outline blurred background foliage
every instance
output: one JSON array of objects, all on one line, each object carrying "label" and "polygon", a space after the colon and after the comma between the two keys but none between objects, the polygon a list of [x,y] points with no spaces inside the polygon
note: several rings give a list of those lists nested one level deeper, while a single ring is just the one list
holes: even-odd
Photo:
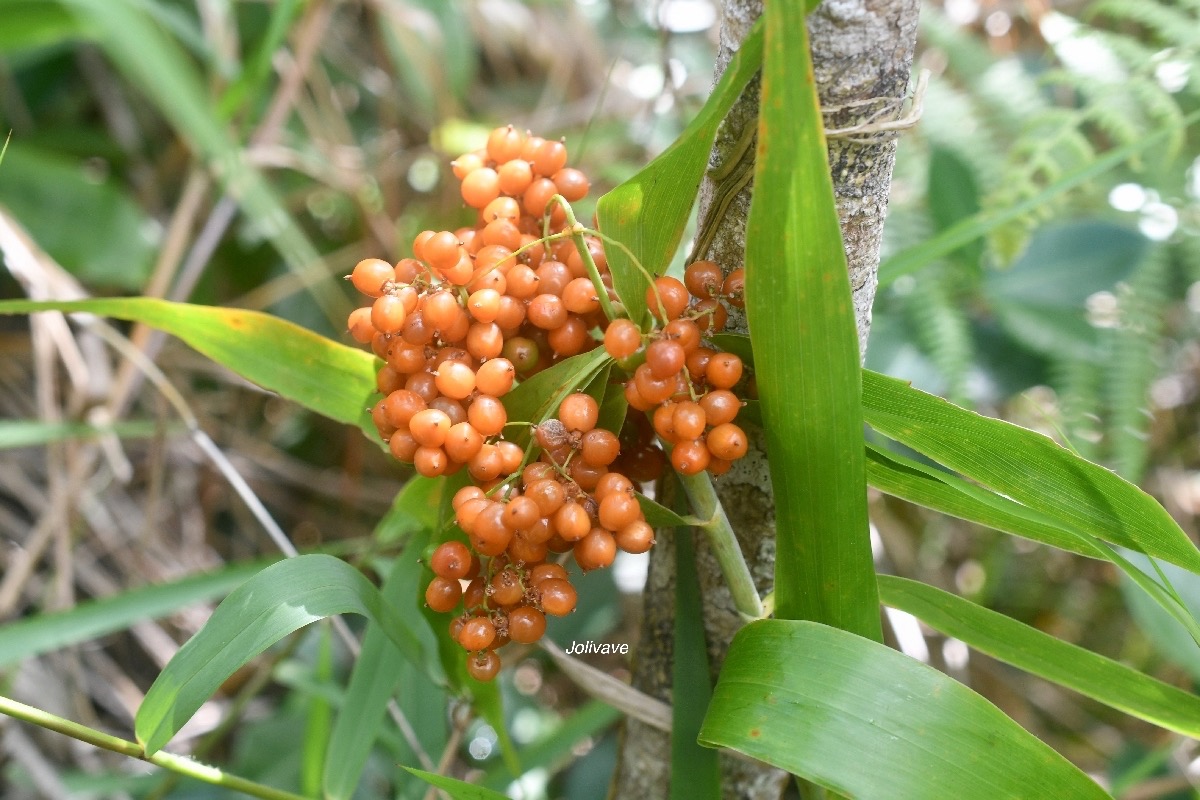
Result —
[{"label": "blurred background foliage", "polygon": [[[0,171],[4,255],[0,296],[144,295],[267,310],[341,341],[353,296],[341,278],[363,256],[404,257],[416,232],[468,222],[447,162],[505,122],[565,140],[599,196],[666,147],[700,106],[711,84],[719,11],[714,0],[0,0],[0,131],[12,134]],[[946,0],[924,3],[917,68],[931,71],[922,122],[899,147],[868,366],[1052,435],[1153,492],[1195,538],[1200,507],[1200,144],[1195,123],[1200,89],[1200,4],[1193,0]],[[0,317],[0,622],[0,644],[86,599],[171,588],[193,572],[223,576],[275,551],[242,503],[180,433],[169,407],[93,335]],[[415,525],[391,500],[409,474],[361,436],[281,403],[169,340],[126,326],[130,339],[157,362],[300,549],[330,549],[381,575]],[[1200,681],[1200,660],[1182,632],[1124,593],[1112,569],[875,497],[872,517],[886,568],[942,586],[1187,688]],[[323,710],[337,705],[351,659],[315,629],[264,656],[204,711],[175,743],[272,785],[308,791],[321,783],[304,765],[322,740]],[[971,685],[1126,798],[1195,797],[1195,745],[1038,683],[953,642],[926,635],[925,658]],[[4,692],[78,720],[125,733],[148,682],[204,614],[179,602],[157,623],[120,614],[2,663]],[[501,679],[508,724],[526,770],[519,783],[525,797],[604,798],[617,747],[615,711],[589,699],[540,655],[531,652]],[[424,797],[427,786],[398,775],[394,764],[436,765],[504,790],[514,781],[500,761],[498,733],[412,674],[400,699],[426,758],[394,727],[372,753],[358,798]],[[215,797],[213,788],[171,783],[125,762],[1,721],[0,793],[7,797]],[[580,612],[551,628],[552,638],[635,642],[644,560],[630,559],[582,581]],[[987,234],[942,255],[923,246],[941,233],[982,220]],[[80,427],[130,419],[120,433],[80,436]],[[1182,574],[1176,584],[1200,614],[1200,586]],[[624,676],[629,664],[619,657],[595,665]],[[1024,212],[987,223],[1020,203]]]}]

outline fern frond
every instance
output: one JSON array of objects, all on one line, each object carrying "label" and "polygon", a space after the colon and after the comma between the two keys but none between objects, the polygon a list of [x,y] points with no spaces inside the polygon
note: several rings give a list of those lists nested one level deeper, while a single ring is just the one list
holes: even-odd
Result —
[{"label": "fern frond", "polygon": [[933,6],[922,9],[920,17],[921,33],[931,48],[935,48],[945,55],[948,67],[941,82],[956,85],[965,91],[974,109],[974,115],[1001,140],[1013,139],[1025,119],[1046,109],[1047,103],[1035,81],[1018,58],[1010,57],[999,59],[975,36],[952,24]]},{"label": "fern frond", "polygon": [[1150,127],[1144,132],[1148,134],[1166,130],[1171,131],[1164,149],[1164,161],[1174,159],[1183,148],[1186,137],[1186,128],[1183,123],[1185,114],[1173,97],[1156,84],[1142,81],[1133,81],[1127,88],[1136,98],[1144,110]]},{"label": "fern frond", "polygon": [[1094,411],[1102,404],[1102,377],[1100,365],[1080,360],[1057,360],[1051,366],[1050,382],[1058,395],[1063,432],[1071,446],[1082,456],[1091,460],[1099,460],[1103,435],[1102,423]]},{"label": "fern frond", "polygon": [[1148,434],[1152,419],[1148,406],[1148,392],[1160,370],[1158,359],[1161,346],[1162,310],[1167,300],[1170,265],[1165,246],[1159,245],[1145,258],[1132,277],[1129,285],[1119,296],[1121,327],[1113,332],[1112,355],[1107,368],[1108,395],[1110,411],[1109,432],[1115,469],[1123,477],[1137,483],[1143,471],[1149,450]]},{"label": "fern frond", "polygon": [[1090,106],[1086,112],[1080,116],[1083,122],[1089,122],[1108,135],[1118,145],[1131,144],[1139,140],[1144,134],[1144,128],[1138,125],[1136,116],[1130,112],[1129,108],[1121,108],[1109,103],[1097,103]]},{"label": "fern frond", "polygon": [[906,310],[916,332],[918,341],[947,382],[945,396],[953,402],[961,404],[967,400],[967,381],[968,371],[974,361],[974,349],[968,320],[964,305],[955,290],[949,269],[938,267],[922,274],[917,280],[913,292],[907,297]]},{"label": "fern frond", "polygon": [[1200,44],[1200,20],[1194,12],[1190,14],[1184,10],[1164,3],[1147,0],[1099,0],[1090,7],[1086,16],[1088,20],[1106,19],[1116,22],[1132,22],[1157,35],[1162,41],[1182,47],[1195,47]]},{"label": "fern frond", "polygon": [[1095,36],[1125,64],[1134,72],[1142,74],[1149,74],[1160,58],[1162,48],[1157,46],[1151,46],[1131,37],[1105,30],[1092,30],[1090,34]]}]

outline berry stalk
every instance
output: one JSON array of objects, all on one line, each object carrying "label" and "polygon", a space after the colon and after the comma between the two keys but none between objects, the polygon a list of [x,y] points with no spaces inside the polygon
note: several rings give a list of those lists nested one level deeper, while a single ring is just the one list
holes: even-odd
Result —
[{"label": "berry stalk", "polygon": [[765,617],[764,608],[756,587],[731,525],[717,494],[708,473],[702,471],[692,475],[678,475],[696,515],[707,521],[699,526],[707,538],[729,587],[735,606],[748,622]]},{"label": "berry stalk", "polygon": [[595,288],[600,305],[606,317],[610,322],[620,318],[609,297],[609,289],[603,284],[601,275],[583,234],[586,229],[577,221],[572,208],[565,198],[560,195],[555,195],[550,201],[558,203],[564,210],[572,240],[587,270],[588,276]]}]

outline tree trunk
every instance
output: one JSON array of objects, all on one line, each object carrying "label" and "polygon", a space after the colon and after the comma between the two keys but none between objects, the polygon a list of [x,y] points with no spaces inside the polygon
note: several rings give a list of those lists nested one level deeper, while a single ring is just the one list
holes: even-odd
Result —
[{"label": "tree trunk", "polygon": [[[828,131],[897,118],[907,89],[916,35],[919,0],[827,0],[808,18],[814,68]],[[865,354],[896,142],[894,137],[830,138],[829,157],[851,282],[861,352]],[[773,502],[760,431],[751,431],[752,451],[715,483],[761,594],[772,588],[775,544]],[[670,703],[674,591],[674,549],[665,535],[653,549],[645,599],[645,615],[634,671],[634,687]],[[670,777],[670,736],[631,719],[626,725],[613,787],[617,798],[668,798]],[[732,637],[741,624],[716,562],[702,537],[697,537],[697,564],[702,591],[712,679],[715,683]],[[787,773],[722,756],[722,797],[746,800],[778,800],[787,784]],[[707,251],[696,255],[716,261],[727,272],[742,264],[751,186],[730,202]],[[710,156],[710,167],[725,164],[746,125],[756,125],[760,85],[754,80],[728,114]],[[762,9],[762,0],[726,0],[717,67],[719,77]],[[704,219],[717,187],[707,176],[700,189],[699,219]],[[745,316],[733,315],[729,328],[745,330]]]}]

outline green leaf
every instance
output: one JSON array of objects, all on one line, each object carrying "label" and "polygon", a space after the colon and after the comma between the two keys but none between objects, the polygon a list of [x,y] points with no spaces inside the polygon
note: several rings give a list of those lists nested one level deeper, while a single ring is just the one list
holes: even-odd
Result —
[{"label": "green leaf", "polygon": [[[1121,589],[1132,617],[1158,651],[1166,658],[1185,669],[1195,682],[1200,683],[1200,651],[1187,628],[1174,613],[1161,605],[1157,599],[1143,591],[1135,591],[1135,582],[1126,574],[1121,582]],[[1200,577],[1170,564],[1162,564],[1158,566],[1176,590],[1191,617],[1200,617]],[[1146,572],[1154,571],[1146,557],[1135,553],[1126,553],[1128,559]]]},{"label": "green leaf", "polygon": [[408,767],[404,767],[405,770],[430,784],[447,792],[453,800],[508,800],[508,796],[487,788],[439,775]]},{"label": "green leaf", "polygon": [[937,468],[927,466],[885,450],[867,445],[867,478],[870,485],[885,493],[952,516],[1064,550],[1095,558],[1107,560],[1107,556],[1084,538],[1065,529],[1022,505]]},{"label": "green leaf", "polygon": [[10,421],[0,421],[0,450],[41,445],[56,441],[93,439],[106,435],[113,435],[125,439],[149,438],[164,432],[179,432],[182,428],[178,425],[164,425],[156,421],[146,420],[119,422],[109,425],[95,425],[84,423],[54,423],[37,420],[24,420]]},{"label": "green leaf", "polygon": [[672,710],[670,798],[674,800],[719,800],[722,796],[717,752],[698,746],[697,739],[712,693],[699,581],[696,571],[694,548],[689,529],[674,530],[676,571],[675,590],[674,640],[672,668],[673,703]]},{"label": "green leaf", "polygon": [[158,752],[230,675],[282,638],[308,624],[335,614],[358,613],[379,624],[391,641],[412,663],[426,664],[421,645],[409,622],[383,601],[378,589],[353,567],[331,556],[317,554],[294,557],[267,568],[236,589],[219,605],[204,627],[177,652],[150,688],[136,715],[135,733],[148,754]]},{"label": "green leaf", "polygon": [[1104,221],[1083,221],[1043,228],[1033,236],[1023,254],[1006,270],[992,270],[985,276],[983,291],[1009,335],[1033,350],[1051,357],[1068,357],[1096,361],[1105,356],[1097,329],[1088,321],[1087,298],[1099,291],[1112,290],[1120,282],[1127,280],[1145,256],[1148,248],[1148,240],[1135,231]]},{"label": "green leaf", "polygon": [[148,278],[157,244],[153,223],[122,186],[114,180],[98,180],[86,174],[83,158],[72,158],[17,140],[9,148],[0,177],[0,201],[50,256],[88,284],[134,291],[139,290]]},{"label": "green leaf", "polygon": [[161,618],[187,607],[223,596],[263,569],[268,562],[253,562],[228,566],[213,572],[191,576],[169,583],[132,589],[118,595],[81,603],[69,611],[31,616],[0,626],[0,669],[33,657],[101,637],[128,628],[137,622]]},{"label": "green leaf", "polygon": [[803,8],[797,3],[766,4],[766,35],[754,194],[746,234],[746,309],[770,462],[778,541],[775,571],[777,616],[816,620],[877,639],[882,639],[868,530],[859,351],[846,262],[827,159],[822,119],[810,57]]},{"label": "green leaf", "polygon": [[1045,436],[1004,421],[987,418],[915,389],[900,380],[863,370],[863,407],[866,420],[873,428],[974,481],[1041,514],[1057,525],[1155,556],[1200,573],[1200,553],[1161,505],[1153,498],[1106,469],[1078,457]]},{"label": "green leaf", "polygon": [[296,325],[260,312],[177,303],[147,298],[117,298],[58,302],[0,301],[0,314],[27,313],[43,310],[82,312],[141,322],[176,336],[210,358],[251,381],[309,409],[337,421],[358,426],[373,439],[377,438],[369,411],[376,394],[374,374],[376,361],[372,354],[334,342]]},{"label": "green leaf", "polygon": [[[404,656],[388,642],[386,633],[376,624],[370,623],[367,628],[360,653],[351,672],[344,702],[334,726],[326,756],[324,784],[325,795],[332,800],[348,800],[354,792],[373,745],[382,730],[387,704],[396,690],[405,661]],[[436,527],[438,511],[446,481],[418,476],[410,480],[397,495],[389,511],[375,528],[378,541],[393,541],[406,534],[409,538],[402,555],[396,559],[380,590],[384,601],[407,618],[422,621],[414,624],[414,631],[427,657],[434,657],[437,645],[434,633],[424,621],[418,602],[423,601],[423,570],[420,558]],[[429,719],[422,728],[432,729],[437,723]]]},{"label": "green leaf", "polygon": [[74,17],[61,8],[41,0],[7,0],[0,11],[0,52],[8,55],[25,50],[57,44],[67,39],[85,36],[88,31]]},{"label": "green leaf", "polygon": [[[596,207],[600,230],[629,247],[636,259],[652,274],[659,275],[665,271],[680,241],[705,168],[718,127],[735,100],[759,68],[762,56],[762,25],[756,25],[742,43],[704,106],[670,147],[635,175],[600,198]],[[608,248],[607,256],[615,290],[632,320],[639,321],[645,316],[645,293],[649,283],[621,248]]]},{"label": "green leaf", "polygon": [[1058,311],[1081,309],[1091,295],[1098,291],[1112,289],[1119,282],[1126,280],[1146,254],[1149,242],[1137,231],[1110,222],[1087,220],[1049,226],[1036,233],[1023,254],[1008,269],[992,271],[985,277],[984,290],[988,299],[1006,304],[1021,304]]},{"label": "green leaf", "polygon": [[432,478],[416,475],[409,479],[394,499],[391,509],[377,524],[374,533],[375,539],[381,544],[394,544],[415,533],[438,530],[439,524],[439,507],[446,494],[447,481],[441,478]]},{"label": "green leaf", "polygon": [[979,651],[1045,679],[1074,690],[1102,703],[1169,730],[1200,739],[1200,698],[1138,672],[1120,663],[1057,639],[1036,629],[943,591],[911,580],[881,575],[879,579],[880,599],[884,604],[908,612],[948,636],[959,639]]},{"label": "green leaf", "polygon": [[652,527],[685,527],[698,524],[700,520],[682,516],[640,493],[634,493],[646,520]]},{"label": "green leaf", "polygon": [[746,334],[730,333],[718,333],[708,337],[715,347],[722,351],[729,352],[739,356],[747,366],[753,366],[753,349],[750,337]]},{"label": "green leaf", "polygon": [[1096,783],[982,697],[943,674],[878,643],[835,629],[805,621],[763,620],[740,629],[729,649],[700,738],[703,743],[732,748],[856,800],[997,800],[1001,798],[1054,798],[1058,800],[1090,800],[1109,797]]},{"label": "green leaf", "polygon": [[1196,644],[1200,644],[1200,623],[1161,573],[1140,569],[1115,550],[1085,529],[1064,527],[1046,515],[949,474],[868,446],[868,480],[883,491],[949,514],[1080,554],[1109,561],[1115,565],[1151,599],[1186,630]]},{"label": "green leaf", "polygon": [[[301,773],[301,789],[306,796],[316,796],[320,791],[324,778],[325,757],[328,752],[333,718],[333,701],[314,693],[308,700],[307,716],[302,748]],[[327,623],[321,623],[319,633],[316,661],[312,671],[312,678],[316,684],[330,684],[333,679],[333,651],[330,627]]]},{"label": "green leaf", "polygon": [[[930,214],[938,232],[942,231],[980,211],[979,191],[974,172],[969,163],[953,150],[942,146],[934,145],[929,156],[929,175],[927,193]],[[974,254],[977,263],[980,248],[976,247]]]},{"label": "green leaf", "polygon": [[[628,402],[625,397],[623,383],[619,381],[615,381],[607,383],[600,403],[600,411],[597,426],[616,433],[620,433],[628,411]],[[611,369],[609,374],[611,379]]]},{"label": "green leaf", "polygon": [[[555,415],[561,402],[568,394],[581,390],[607,366],[613,362],[601,346],[590,351],[574,356],[532,376],[518,385],[502,399],[511,422],[527,422],[536,424]],[[505,432],[506,437],[523,444],[528,441],[529,430],[528,426],[514,427]]]},{"label": "green leaf", "polygon": [[271,10],[268,26],[251,55],[247,58],[241,71],[234,82],[225,89],[217,103],[218,117],[228,119],[247,104],[249,98],[257,97],[259,92],[264,91],[273,73],[272,60],[278,50],[284,43],[303,5],[300,0],[279,0]]}]

